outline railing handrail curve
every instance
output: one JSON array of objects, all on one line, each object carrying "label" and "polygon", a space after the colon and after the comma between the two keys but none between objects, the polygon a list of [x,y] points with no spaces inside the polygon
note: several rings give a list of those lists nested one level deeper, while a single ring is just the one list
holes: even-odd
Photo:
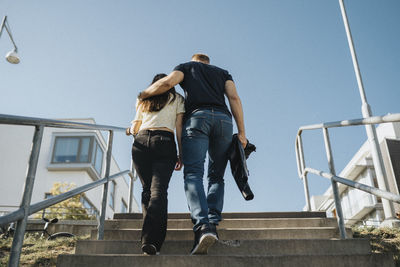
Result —
[{"label": "railing handrail curve", "polygon": [[24,125],[27,126],[41,126],[48,127],[65,128],[72,129],[93,130],[116,131],[125,131],[127,128],[105,125],[94,124],[60,120],[39,118],[4,114],[0,114],[0,124]]},{"label": "railing handrail curve", "polygon": [[400,113],[396,113],[394,114],[390,114],[382,116],[377,116],[366,118],[355,119],[347,120],[336,121],[309,125],[299,127],[299,129],[297,133],[295,142],[295,146],[298,174],[301,179],[304,170],[301,169],[298,142],[303,130],[313,130],[327,128],[335,128],[340,127],[357,126],[371,124],[377,124],[393,122],[400,122]]},{"label": "railing handrail curve", "polygon": [[298,135],[301,134],[301,131],[308,130],[320,129],[325,128],[333,128],[351,126],[355,126],[371,124],[378,124],[383,123],[396,122],[400,121],[400,113],[396,113],[394,114],[390,114],[382,116],[377,116],[365,118],[346,120],[336,121],[317,124],[308,125],[304,126],[301,126],[298,131]]}]

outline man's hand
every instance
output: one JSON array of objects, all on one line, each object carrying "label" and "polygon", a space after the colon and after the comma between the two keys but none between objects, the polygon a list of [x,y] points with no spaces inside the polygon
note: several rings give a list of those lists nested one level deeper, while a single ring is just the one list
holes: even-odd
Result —
[{"label": "man's hand", "polygon": [[239,132],[238,137],[244,149],[246,147],[248,142],[246,136],[244,134],[240,134]]}]

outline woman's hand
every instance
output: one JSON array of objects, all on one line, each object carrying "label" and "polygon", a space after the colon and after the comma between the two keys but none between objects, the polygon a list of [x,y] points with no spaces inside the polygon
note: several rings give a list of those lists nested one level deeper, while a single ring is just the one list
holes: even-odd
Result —
[{"label": "woman's hand", "polygon": [[182,161],[181,156],[178,155],[176,164],[175,169],[176,170],[178,171],[182,169],[183,165]]},{"label": "woman's hand", "polygon": [[131,131],[130,127],[128,128],[126,128],[126,132],[125,132],[127,136],[131,135],[132,134]]}]

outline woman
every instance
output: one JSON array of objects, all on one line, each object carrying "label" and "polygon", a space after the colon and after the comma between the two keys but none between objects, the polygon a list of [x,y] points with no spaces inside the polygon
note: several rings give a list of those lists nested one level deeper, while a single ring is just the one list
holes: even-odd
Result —
[{"label": "woman", "polygon": [[[133,134],[135,138],[132,148],[132,155],[134,166],[143,186],[142,199],[143,224],[141,237],[143,253],[150,255],[158,254],[165,239],[167,224],[167,192],[168,186],[173,170],[179,170],[182,168],[181,157],[181,142],[182,122],[184,111],[184,99],[181,95],[176,93],[173,87],[170,90],[160,95],[154,96],[144,100],[137,100],[136,105],[136,115],[131,127],[127,129],[127,134]],[[167,76],[166,74],[157,74],[153,79],[152,83]],[[174,138],[174,131],[175,127],[179,153],[177,156],[176,144]]]}]

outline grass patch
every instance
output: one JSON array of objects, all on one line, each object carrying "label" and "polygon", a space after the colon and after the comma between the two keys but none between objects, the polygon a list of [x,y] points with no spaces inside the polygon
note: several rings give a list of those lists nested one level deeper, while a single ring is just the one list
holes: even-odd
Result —
[{"label": "grass patch", "polygon": [[[40,238],[40,234],[26,234],[25,237],[20,260],[20,266],[36,266],[34,267],[43,266],[56,266],[57,259],[58,255],[63,254],[72,254],[75,252],[75,248],[77,240],[89,239],[89,235],[81,237],[65,238],[58,238],[55,240],[48,240],[45,238]],[[11,248],[12,244],[12,237],[7,239],[0,239],[0,266],[7,266],[9,258]]]},{"label": "grass patch", "polygon": [[396,228],[388,228],[382,227],[384,228],[366,227],[357,227],[352,229],[354,238],[369,238],[370,240],[372,252],[377,253],[392,253],[396,266],[400,267],[400,229]]}]

